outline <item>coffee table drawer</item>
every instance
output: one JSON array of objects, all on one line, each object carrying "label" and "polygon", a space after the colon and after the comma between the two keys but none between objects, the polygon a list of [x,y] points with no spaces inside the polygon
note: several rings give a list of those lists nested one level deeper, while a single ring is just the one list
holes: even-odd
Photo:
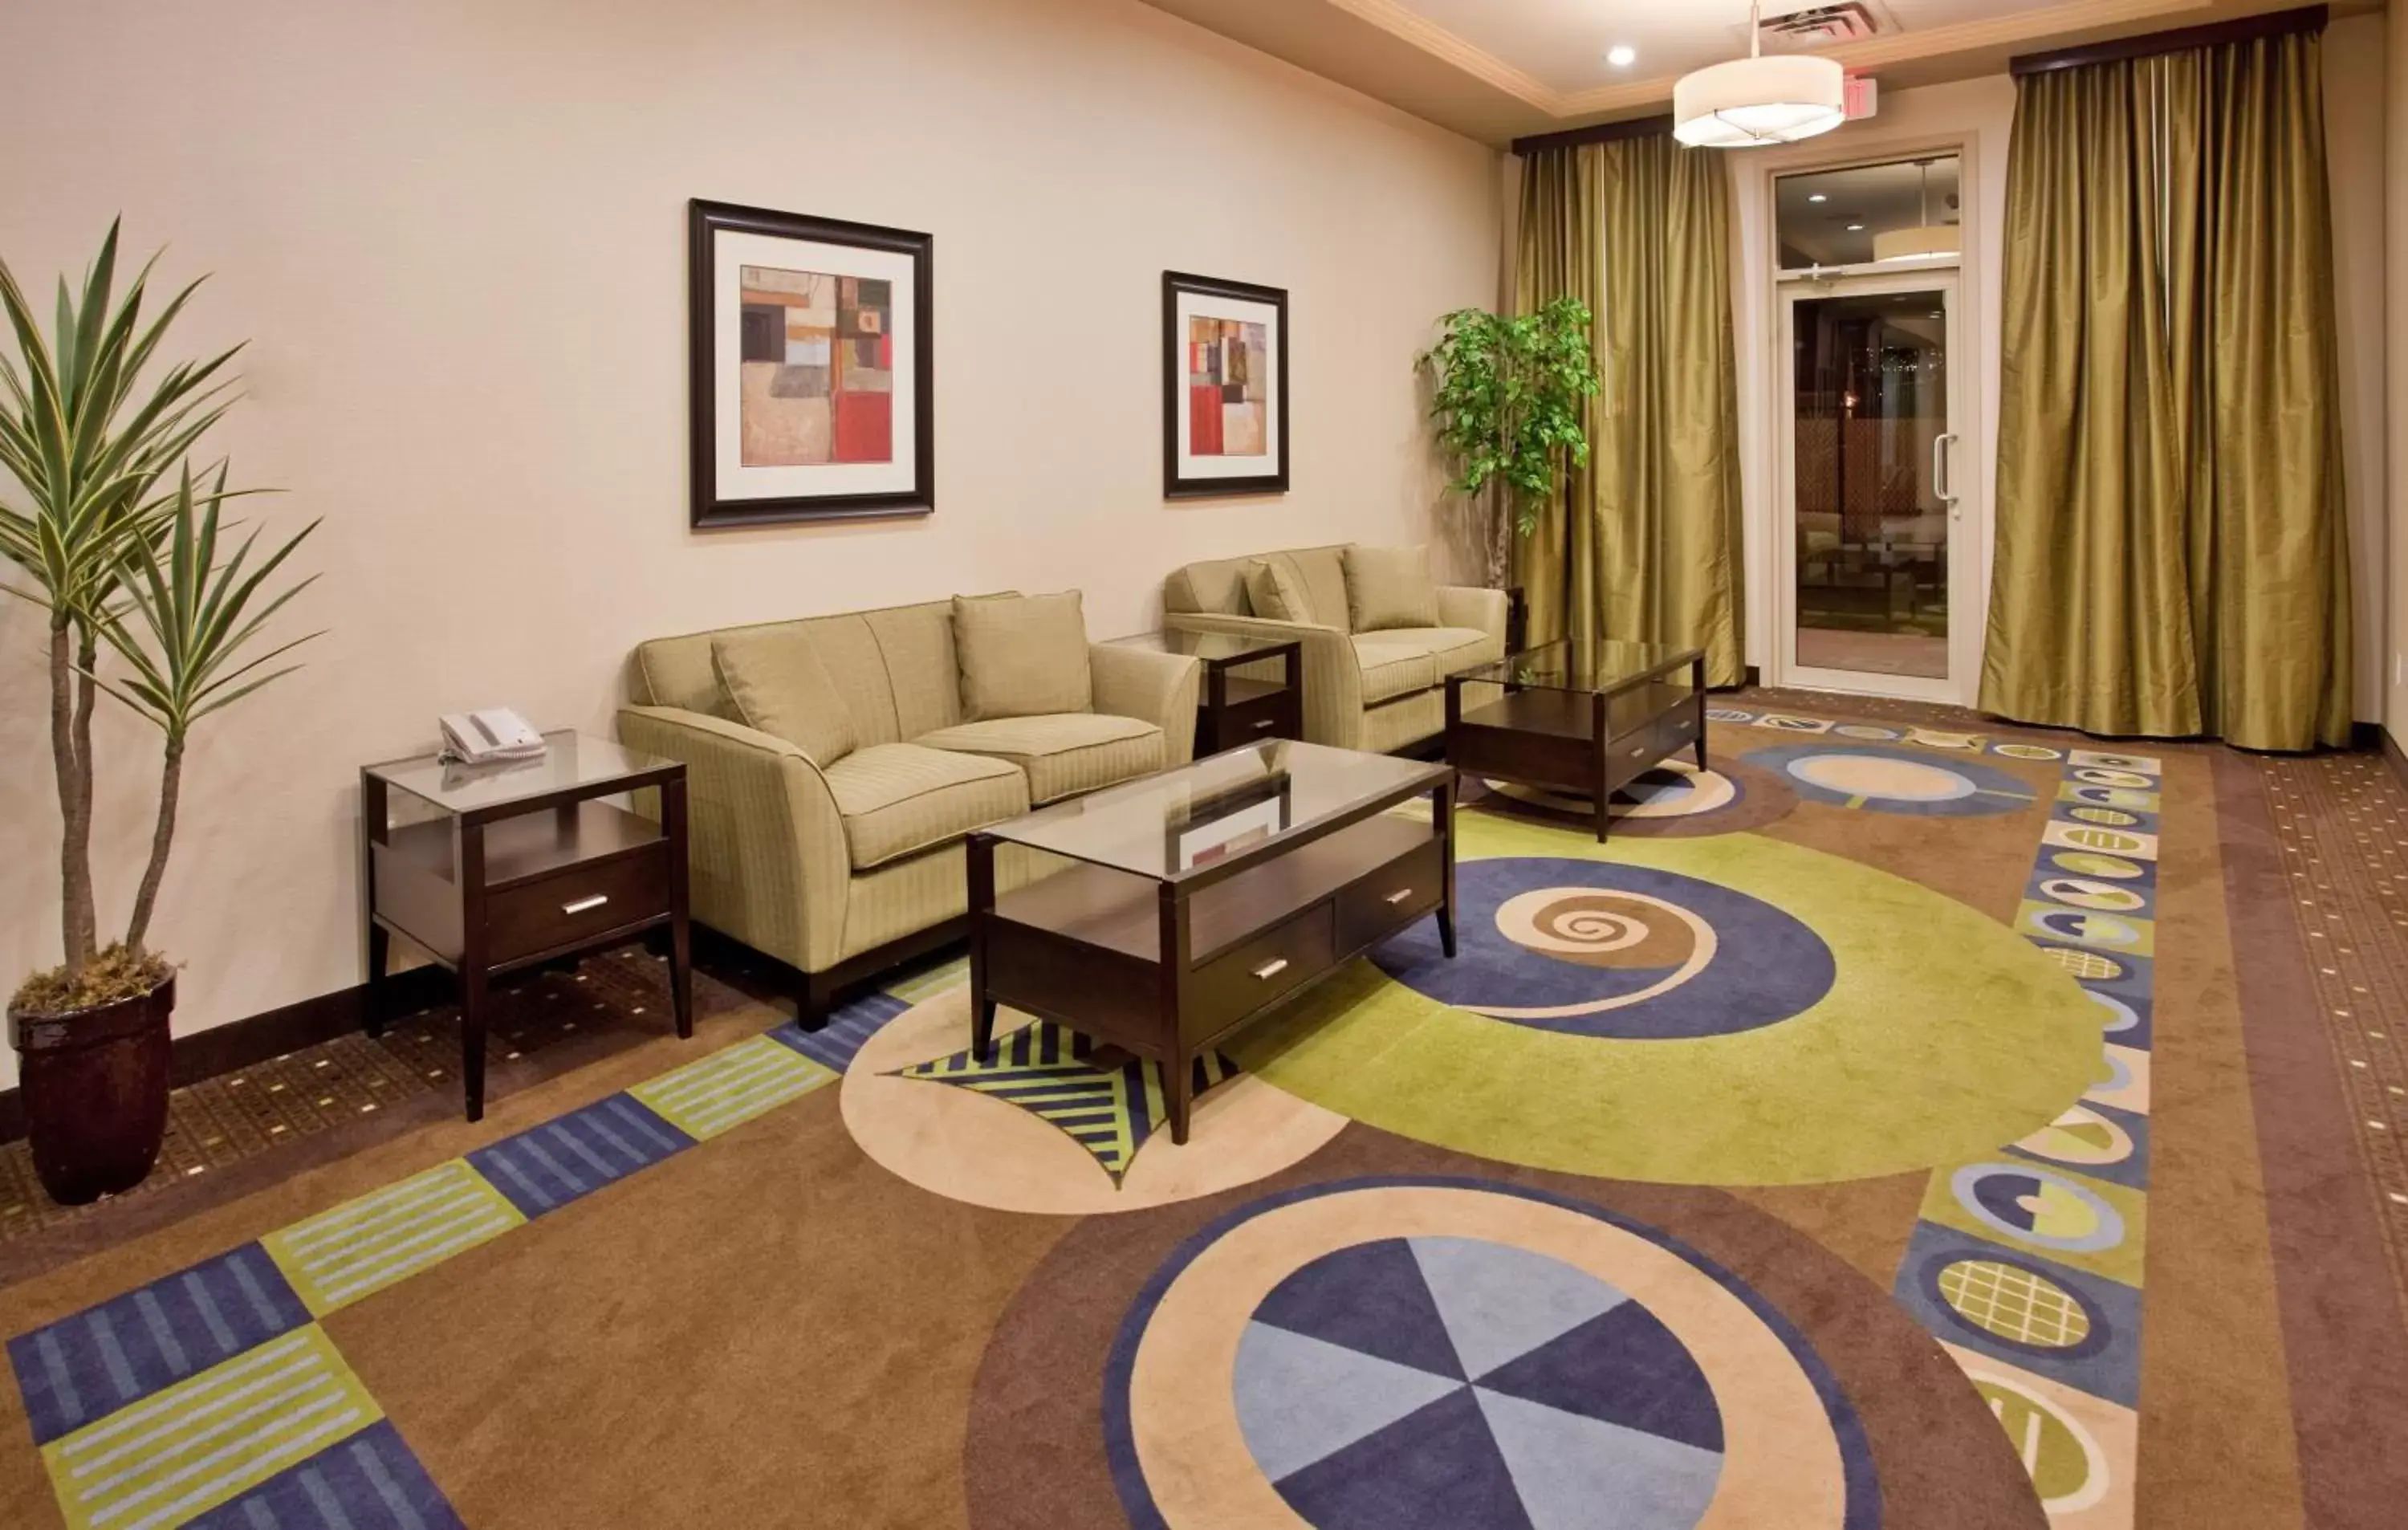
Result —
[{"label": "coffee table drawer", "polygon": [[1440,845],[1434,836],[1425,846],[1340,890],[1337,901],[1337,950],[1353,952],[1382,940],[1439,906],[1443,892],[1444,864]]},{"label": "coffee table drawer", "polygon": [[1183,1028],[1194,1038],[1207,1037],[1326,971],[1334,964],[1333,910],[1326,901],[1251,938],[1196,969],[1190,979],[1190,1000]]},{"label": "coffee table drawer", "polygon": [[611,860],[571,866],[563,871],[490,894],[487,908],[490,962],[499,964],[589,939],[630,923],[665,915],[670,910],[666,843]]}]

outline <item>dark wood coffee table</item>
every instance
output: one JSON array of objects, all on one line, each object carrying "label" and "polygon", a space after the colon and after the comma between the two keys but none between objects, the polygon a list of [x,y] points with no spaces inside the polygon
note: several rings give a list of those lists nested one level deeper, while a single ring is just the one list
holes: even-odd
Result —
[{"label": "dark wood coffee table", "polygon": [[[1195,1059],[1343,964],[1435,912],[1445,954],[1455,955],[1454,768],[1288,740],[1238,749],[973,834],[968,845],[973,1047],[982,1058],[991,1051],[996,1006],[1005,1004],[1157,1063],[1173,1141],[1187,1141]],[[1003,841],[1051,852],[1078,864],[997,898],[994,852]],[[1429,821],[1388,811],[1420,795],[1432,800]]]},{"label": "dark wood coffee table", "polygon": [[1693,747],[1699,769],[1707,767],[1703,654],[1698,648],[1604,639],[1589,642],[1557,641],[1507,656],[1502,662],[1449,677],[1446,697],[1447,760],[1466,775],[1561,791],[1592,799],[1598,840],[1607,841],[1611,794],[1670,755]]}]

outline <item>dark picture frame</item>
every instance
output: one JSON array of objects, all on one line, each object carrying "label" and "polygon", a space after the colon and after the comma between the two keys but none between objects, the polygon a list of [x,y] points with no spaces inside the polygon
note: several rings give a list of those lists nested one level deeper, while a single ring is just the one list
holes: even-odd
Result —
[{"label": "dark picture frame", "polygon": [[[926,234],[694,198],[689,204],[690,523],[699,529],[926,516],[935,508],[933,285],[933,236]],[[909,316],[904,334],[888,337],[887,387],[894,389],[908,365],[910,383],[909,439],[901,439],[890,392],[885,427],[896,487],[876,489],[838,486],[825,492],[746,492],[745,477],[819,473],[824,465],[738,467],[731,483],[722,470],[722,417],[732,406],[726,390],[741,388],[742,346],[751,343],[738,293],[739,349],[734,357],[721,354],[722,277],[715,242],[728,233],[880,252],[908,260]],[[809,254],[798,254],[797,264],[809,267]]]},{"label": "dark picture frame", "polygon": [[[1284,289],[1166,270],[1162,285],[1164,372],[1163,377],[1163,453],[1165,498],[1190,498],[1286,493],[1290,485],[1288,292]],[[1194,470],[1198,458],[1188,450],[1194,442],[1182,426],[1196,397],[1190,336],[1181,320],[1182,296],[1257,307],[1265,311],[1271,332],[1266,350],[1270,361],[1269,398],[1262,401],[1270,450],[1261,454],[1274,465],[1258,474],[1205,473]],[[1261,379],[1234,380],[1216,377],[1215,384],[1226,388],[1257,384]],[[1209,434],[1218,442],[1217,426]]]}]

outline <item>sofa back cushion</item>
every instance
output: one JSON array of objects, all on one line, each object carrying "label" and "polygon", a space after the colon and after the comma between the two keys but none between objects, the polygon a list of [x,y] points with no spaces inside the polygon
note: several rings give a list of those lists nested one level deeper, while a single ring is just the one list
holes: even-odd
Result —
[{"label": "sofa back cushion", "polygon": [[952,602],[948,599],[912,606],[816,617],[655,639],[638,646],[631,689],[638,704],[686,709],[742,723],[743,715],[719,675],[713,647],[718,640],[742,635],[793,631],[808,636],[835,690],[844,700],[858,747],[896,742],[965,721],[960,712],[959,682],[953,640]]},{"label": "sofa back cushion", "polygon": [[1092,684],[1081,595],[1075,592],[1036,596],[955,597],[953,603],[953,639],[960,667],[960,722],[1089,711],[1092,704]]},{"label": "sofa back cushion", "polygon": [[1244,576],[1245,593],[1254,617],[1294,622],[1312,622],[1315,621],[1312,604],[1287,559],[1253,561],[1246,565]]},{"label": "sofa back cushion", "polygon": [[742,722],[748,726],[796,744],[823,770],[853,751],[858,742],[850,710],[823,663],[812,638],[797,622],[730,633],[713,639],[712,650],[719,676]]},{"label": "sofa back cushion", "polygon": [[1352,632],[1359,634],[1397,628],[1431,628],[1439,625],[1437,593],[1426,548],[1379,548],[1356,546],[1344,550],[1343,571]]},{"label": "sofa back cushion", "polygon": [[1247,565],[1259,561],[1284,566],[1304,593],[1315,623],[1344,628],[1347,622],[1341,546],[1273,551],[1189,564],[1174,571],[1164,582],[1165,612],[1234,615],[1265,614],[1254,609],[1248,600],[1245,579]]}]

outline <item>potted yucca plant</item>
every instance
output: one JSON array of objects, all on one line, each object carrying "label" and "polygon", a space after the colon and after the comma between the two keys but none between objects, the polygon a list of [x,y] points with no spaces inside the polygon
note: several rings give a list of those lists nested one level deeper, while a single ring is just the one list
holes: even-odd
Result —
[{"label": "potted yucca plant", "polygon": [[[189,454],[234,401],[229,365],[238,350],[154,368],[159,343],[199,283],[187,286],[145,323],[147,265],[120,296],[114,292],[119,232],[113,224],[78,294],[62,279],[48,336],[6,263],[0,261],[0,294],[15,353],[0,348],[0,554],[22,575],[0,587],[47,612],[50,736],[61,820],[62,965],[27,977],[7,1006],[35,1164],[46,1191],[72,1205],[136,1185],[153,1165],[165,1130],[175,967],[150,945],[150,925],[173,842],[187,742],[195,722],[294,668],[266,666],[304,640],[263,646],[264,624],[309,580],[271,592],[265,587],[313,524],[258,557],[256,529],[232,546],[220,536],[230,491],[223,462],[195,478]],[[93,713],[106,693],[160,729],[165,749],[153,835],[122,940],[101,945],[91,856],[95,770]]]}]

